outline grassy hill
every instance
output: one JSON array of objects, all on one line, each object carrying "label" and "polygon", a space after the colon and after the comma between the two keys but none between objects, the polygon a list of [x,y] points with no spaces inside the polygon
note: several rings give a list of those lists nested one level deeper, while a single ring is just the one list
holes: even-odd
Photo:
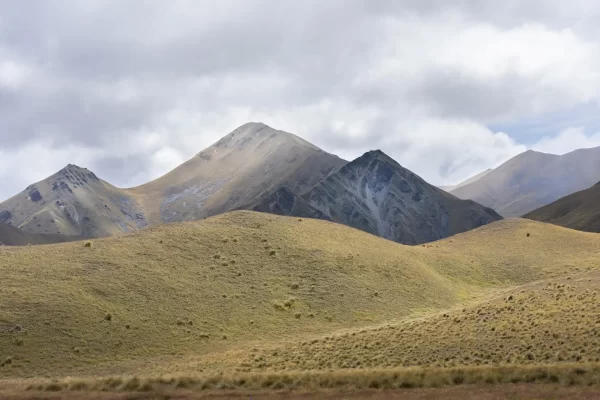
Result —
[{"label": "grassy hill", "polygon": [[557,279],[596,269],[600,236],[527,220],[506,220],[439,242],[418,247],[403,246],[347,227],[324,221],[283,217],[251,212],[235,212],[196,222],[160,226],[124,236],[46,246],[0,249],[0,357],[2,377],[65,376],[142,373],[234,371],[252,350],[344,330],[355,330],[435,313],[450,307],[482,301],[499,290],[553,276]]},{"label": "grassy hill", "polygon": [[565,197],[525,215],[524,218],[550,223],[574,229],[590,232],[600,232],[600,208],[598,200],[600,199],[600,184],[597,184],[587,189],[577,192]]},{"label": "grassy hill", "polygon": [[464,308],[450,310],[423,318],[416,318],[372,328],[330,335],[257,353],[240,363],[247,370],[304,370],[377,369],[407,367],[449,368],[494,365],[530,365],[568,363],[592,363],[600,361],[600,348],[598,336],[600,332],[599,274],[598,270],[558,279],[554,279],[509,289],[496,294],[492,298]]}]

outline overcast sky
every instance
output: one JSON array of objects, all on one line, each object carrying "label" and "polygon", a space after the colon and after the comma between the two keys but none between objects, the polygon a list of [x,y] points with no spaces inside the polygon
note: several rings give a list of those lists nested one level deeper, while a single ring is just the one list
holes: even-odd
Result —
[{"label": "overcast sky", "polygon": [[500,163],[528,148],[560,154],[581,147],[600,146],[600,24],[600,8],[594,0],[438,0],[270,0],[156,0],[74,1],[0,0],[0,198],[6,198],[71,163],[86,167],[117,186],[133,186],[160,176],[247,121],[261,121],[275,128],[292,132],[348,160],[377,147],[433,184],[452,184]]}]

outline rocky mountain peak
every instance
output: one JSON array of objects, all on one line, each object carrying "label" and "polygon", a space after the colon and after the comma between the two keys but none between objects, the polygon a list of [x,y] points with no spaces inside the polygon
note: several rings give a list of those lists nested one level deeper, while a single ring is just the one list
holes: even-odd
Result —
[{"label": "rocky mountain peak", "polygon": [[382,151],[378,149],[372,150],[365,153],[360,157],[351,162],[351,164],[355,163],[360,165],[361,164],[368,164],[374,161],[379,161],[391,164],[398,165],[398,163]]},{"label": "rocky mountain peak", "polygon": [[241,149],[252,143],[256,144],[256,139],[261,139],[269,135],[276,135],[278,131],[262,123],[250,122],[239,127],[218,141],[214,146],[217,148],[232,149],[236,148]]},{"label": "rocky mountain peak", "polygon": [[72,187],[86,186],[86,184],[100,181],[97,176],[86,168],[83,168],[73,164],[68,164],[65,168],[61,169],[58,173],[53,176],[52,189],[54,191],[62,189],[70,192]]}]

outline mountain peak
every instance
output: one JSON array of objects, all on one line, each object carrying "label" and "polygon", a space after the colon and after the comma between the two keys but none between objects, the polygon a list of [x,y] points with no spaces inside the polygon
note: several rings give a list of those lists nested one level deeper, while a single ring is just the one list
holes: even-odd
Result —
[{"label": "mountain peak", "polygon": [[98,182],[99,178],[92,172],[85,168],[80,167],[74,164],[69,164],[59,171],[55,176],[55,181],[63,181],[65,180],[75,184],[77,186],[82,186],[90,181],[94,182]]},{"label": "mountain peak", "polygon": [[78,166],[74,164],[70,164],[69,162],[69,164],[60,170],[59,172],[70,171],[74,172],[77,171],[83,172],[84,171],[88,171],[87,168],[83,168]]},{"label": "mountain peak", "polygon": [[366,162],[370,162],[375,160],[382,161],[388,163],[399,164],[385,153],[379,149],[375,149],[365,153],[360,157],[353,161],[360,163]]}]

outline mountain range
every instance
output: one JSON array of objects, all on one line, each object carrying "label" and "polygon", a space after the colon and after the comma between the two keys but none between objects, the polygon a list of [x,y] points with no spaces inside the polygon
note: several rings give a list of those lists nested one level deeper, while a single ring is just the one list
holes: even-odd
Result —
[{"label": "mountain range", "polygon": [[[489,169],[455,186],[434,187],[378,149],[349,162],[323,150],[293,134],[275,129],[261,123],[246,123],[162,177],[134,188],[119,188],[99,178],[91,171],[71,164],[49,177],[28,187],[22,192],[0,204],[0,224],[10,224],[28,234],[65,235],[76,237],[94,237],[109,236],[166,223],[198,220],[234,210],[253,210],[288,216],[323,219],[343,224],[404,244],[420,244],[437,240],[507,217],[523,216],[585,230],[595,230],[594,200],[598,189],[594,188],[539,211],[535,211],[575,192],[586,189],[600,180],[600,148],[582,149],[561,156],[530,151],[520,154],[494,169]],[[54,236],[36,240],[30,239],[23,242],[44,243]]]},{"label": "mountain range", "polygon": [[29,186],[26,190],[0,204],[0,223],[8,223],[26,232],[88,236],[108,236],[165,223],[197,220],[234,210],[247,209],[301,217],[319,218],[344,224],[400,243],[419,244],[439,239],[501,219],[495,211],[469,200],[461,200],[429,184],[379,150],[369,152],[350,163],[317,147],[293,134],[273,129],[263,123],[246,123],[185,163],[160,178],[135,188],[120,189],[100,179],[90,170],[71,165],[46,179]]},{"label": "mountain range", "polygon": [[543,153],[530,150],[520,154],[494,169],[478,176],[468,182],[449,191],[459,198],[473,200],[487,207],[491,207],[504,217],[519,217],[573,193],[590,187],[600,180],[600,147],[596,148],[580,149],[564,155],[556,155]]}]

